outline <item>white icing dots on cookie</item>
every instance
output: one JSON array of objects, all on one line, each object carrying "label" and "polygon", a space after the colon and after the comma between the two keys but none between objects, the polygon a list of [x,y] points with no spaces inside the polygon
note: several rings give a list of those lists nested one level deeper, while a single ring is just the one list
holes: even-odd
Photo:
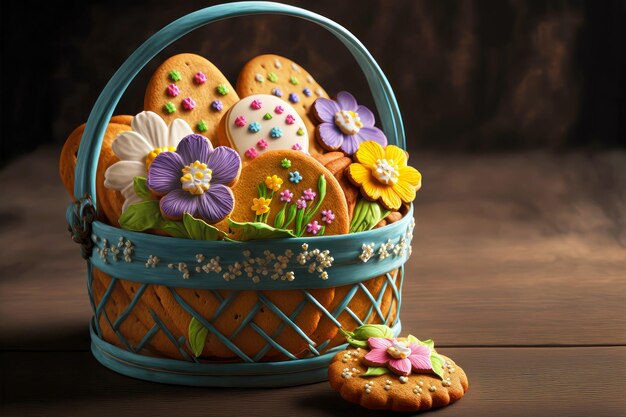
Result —
[{"label": "white icing dots on cookie", "polygon": [[294,63],[292,63],[291,66],[292,69],[297,72],[300,73],[301,71],[298,65]]},{"label": "white icing dots on cookie", "polygon": [[275,68],[280,69],[282,68],[282,64],[279,59],[275,59],[274,62],[274,64]]},{"label": "white icing dots on cookie", "polygon": [[255,76],[255,80],[260,83],[263,83],[264,81],[264,76],[262,74],[258,73],[256,73]]}]

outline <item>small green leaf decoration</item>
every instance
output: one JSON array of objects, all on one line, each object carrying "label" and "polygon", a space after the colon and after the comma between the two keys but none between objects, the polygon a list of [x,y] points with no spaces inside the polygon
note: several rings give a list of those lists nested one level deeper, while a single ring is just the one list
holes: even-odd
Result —
[{"label": "small green leaf decoration", "polygon": [[346,337],[347,342],[352,346],[355,347],[367,349],[369,348],[367,341],[355,339],[356,338],[351,337],[347,336],[349,337]]},{"label": "small green leaf decoration", "polygon": [[367,371],[366,372],[359,375],[359,376],[363,377],[370,376],[377,376],[386,374],[390,372],[388,368],[384,367],[368,367]]},{"label": "small green leaf decoration", "polygon": [[241,232],[237,240],[244,241],[261,239],[284,238],[296,237],[291,230],[285,229],[279,229],[260,222],[238,222],[229,218],[229,226],[231,230],[240,230]]},{"label": "small green leaf decoration", "polygon": [[430,358],[433,370],[433,371],[439,378],[443,380],[444,378],[444,373],[443,369],[444,359],[433,350],[432,351]]},{"label": "small green leaf decoration", "polygon": [[395,336],[391,328],[385,325],[368,324],[357,327],[352,334],[355,339],[367,341],[370,337],[387,338],[394,338]]},{"label": "small green leaf decoration", "polygon": [[383,219],[389,215],[390,211],[382,208],[376,201],[372,202],[361,198],[357,203],[355,207],[350,227],[350,233],[360,232],[370,230]]},{"label": "small green leaf decoration", "polygon": [[135,176],[133,179],[133,186],[135,194],[144,200],[151,200],[155,198],[152,195],[147,186],[147,182],[146,178],[139,176]]},{"label": "small green leaf decoration", "polygon": [[296,214],[297,208],[296,204],[290,204],[288,208],[288,211],[287,218],[283,226],[283,228],[288,228],[295,218]]},{"label": "small green leaf decoration", "polygon": [[274,219],[274,227],[279,228],[283,227],[285,219],[285,212],[288,204],[284,204],[282,208],[276,215]]},{"label": "small green leaf decoration", "polygon": [[306,209],[298,209],[296,213],[295,226],[295,235],[297,236],[301,236],[304,232],[304,226],[303,222],[304,218],[304,210]]},{"label": "small green leaf decoration", "polygon": [[151,200],[132,205],[120,216],[119,220],[120,226],[124,229],[134,231],[144,231],[150,229],[156,229],[162,223],[163,219],[160,210],[158,200]]},{"label": "small green leaf decoration", "polygon": [[192,317],[188,329],[188,340],[193,352],[195,357],[199,357],[203,351],[206,340],[208,333],[208,329],[201,324],[195,317]]},{"label": "small green leaf decoration", "polygon": [[200,240],[219,240],[222,235],[222,232],[213,226],[208,224],[201,219],[197,219],[188,213],[185,213],[183,217],[183,224],[185,228],[187,233],[191,239]]},{"label": "small green leaf decoration", "polygon": [[190,238],[190,237],[185,227],[182,222],[178,221],[173,221],[162,218],[162,222],[155,228],[165,231],[172,237],[185,238]]}]

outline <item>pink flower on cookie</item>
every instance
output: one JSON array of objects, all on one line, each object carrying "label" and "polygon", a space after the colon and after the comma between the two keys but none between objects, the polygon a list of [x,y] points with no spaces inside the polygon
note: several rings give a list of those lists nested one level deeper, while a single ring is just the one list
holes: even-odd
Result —
[{"label": "pink flower on cookie", "polygon": [[411,375],[412,371],[432,371],[433,367],[431,361],[431,349],[427,346],[415,343],[400,341],[394,338],[386,338],[370,337],[367,341],[371,350],[363,357],[363,361],[369,366],[382,367],[386,367],[395,374],[407,376]]}]

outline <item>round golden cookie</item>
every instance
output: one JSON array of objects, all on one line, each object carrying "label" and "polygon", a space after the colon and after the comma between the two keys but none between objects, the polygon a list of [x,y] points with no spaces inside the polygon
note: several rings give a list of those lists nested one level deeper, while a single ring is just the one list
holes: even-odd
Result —
[{"label": "round golden cookie", "polygon": [[314,79],[309,72],[299,65],[287,58],[271,54],[256,56],[246,63],[239,74],[236,85],[237,92],[241,98],[257,94],[270,94],[280,97],[291,104],[304,120],[309,137],[309,151],[312,154],[324,152],[315,138],[315,125],[313,117],[310,113],[313,102],[320,97],[328,98],[328,94]]},{"label": "round golden cookie", "polygon": [[413,412],[446,406],[455,402],[463,397],[469,386],[465,372],[448,357],[440,355],[444,360],[444,380],[431,373],[413,373],[407,377],[402,378],[392,373],[375,376],[359,376],[367,371],[368,366],[361,362],[368,349],[350,348],[336,354],[329,366],[329,382],[332,388],[340,393],[343,399],[369,409],[383,409],[401,412]]},{"label": "round golden cookie", "polygon": [[160,115],[168,125],[176,118],[184,119],[195,131],[207,137],[215,144],[218,125],[221,118],[232,105],[239,100],[237,93],[223,74],[209,61],[198,55],[185,53],[173,56],[168,59],[158,67],[149,82],[144,99],[144,110],[152,111]]},{"label": "round golden cookie", "polygon": [[[130,123],[132,116],[114,116],[110,121],[116,120],[107,125],[104,136],[100,153],[96,175],[97,209],[99,219],[107,221],[108,223],[117,227],[119,226],[118,220],[122,210],[124,198],[120,192],[104,187],[104,174],[107,168],[119,160],[112,150],[111,145],[114,139],[120,134],[125,131],[131,130]],[[85,123],[74,130],[67,139],[60,154],[59,167],[60,176],[65,187],[70,196],[74,197],[74,173],[77,161],[77,154],[85,127]]]}]

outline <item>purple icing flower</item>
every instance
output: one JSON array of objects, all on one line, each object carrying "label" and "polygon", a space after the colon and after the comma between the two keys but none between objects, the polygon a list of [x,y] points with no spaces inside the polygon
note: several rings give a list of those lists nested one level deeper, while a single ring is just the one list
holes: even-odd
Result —
[{"label": "purple icing flower", "polygon": [[322,221],[328,224],[330,224],[334,221],[335,217],[335,215],[330,209],[328,210],[324,210],[321,212],[322,216]]},{"label": "purple icing flower", "polygon": [[203,219],[210,223],[215,223],[223,219],[234,209],[234,198],[233,193],[229,187],[234,184],[241,168],[241,160],[238,153],[233,149],[223,146],[214,149],[208,139],[201,135],[193,134],[185,137],[179,143],[175,152],[165,152],[158,154],[148,169],[147,185],[155,194],[163,196],[160,201],[160,207],[164,216],[171,219],[181,219],[185,212]]},{"label": "purple icing flower", "polygon": [[320,230],[322,226],[320,225],[319,225],[318,221],[313,221],[312,223],[308,223],[307,226],[307,231],[308,233],[317,234]]},{"label": "purple icing flower", "polygon": [[305,200],[301,198],[296,201],[296,205],[297,209],[302,209],[306,208],[307,204]]},{"label": "purple icing flower", "polygon": [[293,197],[293,193],[291,192],[287,189],[286,189],[280,193],[280,201],[285,202],[291,202],[291,200]]},{"label": "purple icing flower", "polygon": [[316,194],[311,188],[310,188],[303,191],[303,195],[302,198],[307,201],[311,201],[315,198]]},{"label": "purple icing flower", "polygon": [[349,155],[354,154],[362,142],[372,140],[384,147],[387,145],[387,139],[383,132],[374,126],[375,120],[373,113],[366,107],[358,104],[354,97],[348,92],[342,91],[337,96],[337,101],[319,97],[313,104],[316,116],[323,122],[317,126],[318,136],[325,148],[333,150],[339,149]]}]

